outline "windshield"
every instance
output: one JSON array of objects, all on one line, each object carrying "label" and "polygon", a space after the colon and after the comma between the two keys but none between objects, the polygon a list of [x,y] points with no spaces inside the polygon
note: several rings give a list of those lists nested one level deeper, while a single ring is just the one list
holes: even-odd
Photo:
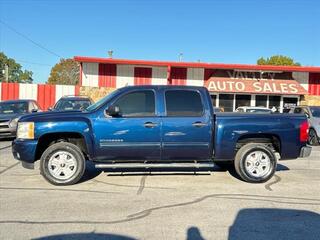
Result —
[{"label": "windshield", "polygon": [[0,114],[20,114],[27,113],[28,111],[28,103],[26,102],[21,102],[9,103],[4,102],[0,103]]},{"label": "windshield", "polygon": [[310,110],[313,117],[315,117],[320,118],[320,107],[310,107]]},{"label": "windshield", "polygon": [[115,95],[121,90],[117,89],[101,99],[95,103],[91,105],[87,108],[84,110],[88,111],[92,111],[98,108],[115,96]]},{"label": "windshield", "polygon": [[85,109],[90,106],[91,102],[88,100],[84,100],[66,99],[62,99],[58,101],[54,108],[54,109],[59,110],[78,110]]}]

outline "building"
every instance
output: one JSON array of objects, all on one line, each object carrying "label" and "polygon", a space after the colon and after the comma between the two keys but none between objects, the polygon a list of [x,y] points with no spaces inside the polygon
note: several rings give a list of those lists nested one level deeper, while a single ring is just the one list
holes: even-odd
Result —
[{"label": "building", "polygon": [[320,67],[278,66],[231,64],[204,63],[198,62],[173,62],[155,61],[129,60],[106,58],[84,57],[76,56],[74,59],[80,63],[80,81],[82,86],[118,88],[129,85],[186,85],[203,86],[207,87],[211,95],[213,106],[224,108],[224,111],[233,111],[240,106],[264,106],[269,108],[276,107],[279,112],[285,112],[291,107],[297,105],[303,101],[306,103],[313,101],[320,105]]}]

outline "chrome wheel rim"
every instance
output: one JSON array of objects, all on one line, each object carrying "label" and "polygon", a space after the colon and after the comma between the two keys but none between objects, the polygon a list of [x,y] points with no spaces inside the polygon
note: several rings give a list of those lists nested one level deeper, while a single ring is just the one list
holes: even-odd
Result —
[{"label": "chrome wheel rim", "polygon": [[245,160],[245,169],[247,173],[256,178],[260,178],[265,176],[269,174],[272,170],[271,166],[271,162],[270,158],[265,152],[261,151],[254,151],[247,155],[246,159]]},{"label": "chrome wheel rim", "polygon": [[61,180],[65,180],[71,178],[75,173],[77,169],[77,162],[75,158],[71,153],[64,151],[58,151],[51,156],[48,162],[48,169],[51,175],[57,179]]}]

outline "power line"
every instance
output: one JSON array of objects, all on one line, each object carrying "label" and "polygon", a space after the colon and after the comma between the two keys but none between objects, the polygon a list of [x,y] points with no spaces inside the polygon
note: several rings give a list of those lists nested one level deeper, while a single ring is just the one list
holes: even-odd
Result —
[{"label": "power line", "polygon": [[1,23],[9,29],[19,35],[32,43],[40,48],[53,55],[57,57],[62,58],[60,55],[52,51],[40,44],[34,41],[29,37],[24,34],[21,33],[14,28],[9,25],[0,19],[0,23]]},{"label": "power line", "polygon": [[46,66],[51,66],[53,65],[42,63],[32,62],[18,59],[14,59],[18,62],[21,62],[35,65]]}]

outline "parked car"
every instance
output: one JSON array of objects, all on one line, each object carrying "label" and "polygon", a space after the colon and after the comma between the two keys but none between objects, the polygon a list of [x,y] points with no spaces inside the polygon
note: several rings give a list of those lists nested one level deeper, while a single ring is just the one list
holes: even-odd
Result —
[{"label": "parked car", "polygon": [[319,145],[320,141],[320,106],[298,106],[296,107],[289,112],[292,113],[296,113],[300,114],[302,113],[306,115],[308,119],[310,127],[309,132],[309,140],[308,140],[311,145]]},{"label": "parked car", "polygon": [[8,100],[6,101],[1,101],[0,104],[0,138],[8,138],[15,137],[16,135],[17,122],[19,118],[20,117],[29,113],[36,112],[40,110],[39,106],[35,100]]},{"label": "parked car", "polygon": [[256,113],[272,113],[272,110],[268,108],[264,107],[254,107],[244,106],[240,106],[242,107],[238,107],[235,111],[235,112],[239,112]]},{"label": "parked car", "polygon": [[238,174],[246,182],[265,182],[273,176],[277,166],[276,152],[280,154],[281,160],[310,156],[311,147],[307,145],[309,124],[305,115],[259,114],[224,113],[214,113],[209,93],[205,87],[177,86],[132,86],[118,89],[81,112],[49,112],[21,117],[18,123],[17,139],[12,143],[12,151],[15,158],[22,162],[23,167],[34,168],[34,162],[40,158],[40,170],[45,179],[54,185],[69,185],[78,182],[84,174],[86,160],[92,161],[97,168],[129,169],[134,168],[193,168],[206,168],[232,161]]},{"label": "parked car", "polygon": [[213,111],[216,112],[224,112],[222,108],[218,107],[213,107]]},{"label": "parked car", "polygon": [[90,97],[86,96],[62,96],[53,107],[48,109],[50,111],[68,111],[81,110],[85,109],[92,104],[93,104],[93,100]]}]

